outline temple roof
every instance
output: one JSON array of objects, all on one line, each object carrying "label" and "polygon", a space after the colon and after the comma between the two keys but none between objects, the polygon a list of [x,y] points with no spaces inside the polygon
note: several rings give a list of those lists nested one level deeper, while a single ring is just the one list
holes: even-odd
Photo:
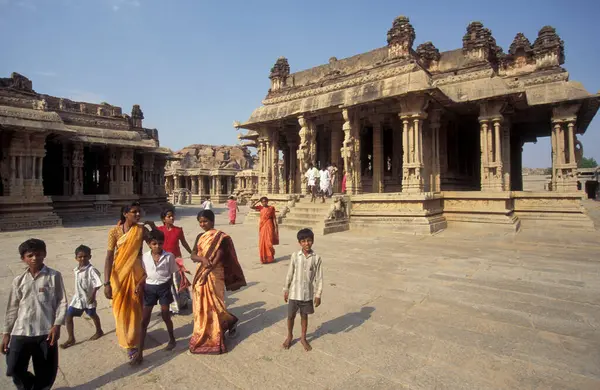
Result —
[{"label": "temple roof", "polygon": [[340,107],[350,107],[385,100],[392,102],[400,96],[414,93],[431,95],[442,105],[447,107],[513,95],[521,95],[528,106],[551,105],[568,101],[589,103],[582,104],[581,116],[590,118],[577,124],[583,132],[598,109],[599,95],[589,93],[580,83],[570,81],[566,70],[561,66],[564,62],[564,44],[553,27],[545,26],[541,29],[533,45],[522,33],[517,33],[507,55],[496,43],[491,31],[480,22],[473,22],[468,25],[462,40],[462,48],[443,52],[439,51],[432,42],[426,42],[413,49],[415,32],[407,17],[397,17],[387,35],[388,45],[363,53],[339,60],[332,56],[327,64],[292,73],[287,58],[279,57],[270,73],[271,87],[261,106],[254,111],[245,123],[236,122],[235,127],[256,130],[262,126],[305,113],[340,111]]},{"label": "temple roof", "polygon": [[74,141],[88,144],[124,147],[143,149],[147,152],[166,155],[171,154],[165,149],[159,147],[158,130],[142,127],[143,113],[138,105],[134,105],[131,116],[122,113],[122,108],[105,103],[98,104],[74,101],[69,99],[40,94],[33,90],[31,80],[17,73],[12,73],[9,78],[0,78],[0,128],[5,129],[49,132],[60,134]]}]

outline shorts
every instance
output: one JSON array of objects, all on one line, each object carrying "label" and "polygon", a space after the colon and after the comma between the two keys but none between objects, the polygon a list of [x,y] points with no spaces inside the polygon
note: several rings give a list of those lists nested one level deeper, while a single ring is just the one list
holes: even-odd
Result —
[{"label": "shorts", "polygon": [[314,308],[312,300],[308,301],[303,301],[288,299],[288,318],[293,318],[296,314],[299,310],[301,315],[314,314]]},{"label": "shorts", "polygon": [[174,300],[171,290],[172,281],[169,281],[159,285],[154,285],[146,284],[144,290],[144,306],[149,307],[154,307],[157,303],[162,306],[166,305],[170,305]]},{"label": "shorts", "polygon": [[71,316],[72,317],[81,317],[84,312],[89,316],[91,317],[95,315],[96,315],[96,308],[90,308],[82,309],[76,308],[72,306],[69,306],[67,310],[67,315]]}]

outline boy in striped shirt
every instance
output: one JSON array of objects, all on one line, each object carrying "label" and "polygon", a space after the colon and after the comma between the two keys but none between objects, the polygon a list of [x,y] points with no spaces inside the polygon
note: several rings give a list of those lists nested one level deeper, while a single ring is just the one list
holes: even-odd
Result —
[{"label": "boy in striped shirt", "polygon": [[288,335],[283,344],[283,349],[289,349],[292,343],[293,337],[293,330],[295,318],[298,311],[300,312],[301,320],[301,342],[307,352],[312,349],[306,338],[308,323],[308,315],[314,313],[314,307],[318,307],[321,303],[321,297],[323,285],[323,279],[322,262],[321,257],[312,250],[312,246],[314,242],[314,233],[309,229],[303,229],[298,232],[297,237],[299,243],[302,249],[292,254],[284,288],[284,299],[288,304],[288,316],[287,320],[288,330]]}]

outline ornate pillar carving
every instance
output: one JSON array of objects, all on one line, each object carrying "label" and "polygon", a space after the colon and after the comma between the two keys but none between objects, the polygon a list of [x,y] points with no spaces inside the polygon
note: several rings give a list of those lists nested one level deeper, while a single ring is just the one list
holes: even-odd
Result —
[{"label": "ornate pillar carving", "polygon": [[384,193],[384,158],[383,154],[384,154],[382,131],[381,118],[377,117],[372,119],[373,133],[373,169],[372,192],[375,193]]},{"label": "ornate pillar carving", "polygon": [[424,192],[425,188],[424,183],[423,133],[423,128],[424,122],[427,117],[426,110],[429,102],[427,98],[423,96],[418,96],[414,97],[408,97],[401,100],[401,110],[399,116],[403,124],[403,169],[402,192]]},{"label": "ornate pillar carving", "polygon": [[330,123],[331,129],[331,136],[330,140],[331,146],[331,164],[335,164],[338,169],[338,172],[334,180],[333,191],[335,193],[339,193],[341,186],[341,161],[343,161],[341,157],[341,149],[340,145],[344,144],[343,143],[343,139],[344,135],[342,128],[342,124],[337,121]]},{"label": "ornate pillar carving", "polygon": [[481,191],[503,191],[504,187],[504,181],[502,153],[501,129],[504,117],[502,113],[505,106],[505,101],[488,101],[480,104],[480,114],[479,118],[480,128],[481,170]]},{"label": "ornate pillar carving", "polygon": [[154,160],[153,171],[154,178],[153,182],[154,186],[154,195],[159,196],[166,196],[166,191],[165,186],[162,184],[166,182],[164,174],[165,172],[166,160],[160,156],[156,156]]},{"label": "ornate pillar carving", "polygon": [[288,144],[289,152],[288,156],[289,162],[289,169],[287,173],[287,177],[289,189],[288,193],[294,193],[302,191],[297,189],[297,157],[297,149],[298,145],[294,142],[293,142],[288,139]]},{"label": "ornate pillar carving", "polygon": [[192,180],[191,185],[191,193],[197,195],[198,193],[198,176],[192,176],[191,179]]},{"label": "ornate pillar carving", "polygon": [[72,178],[73,187],[72,192],[73,196],[83,195],[83,177],[84,159],[84,155],[83,144],[79,143],[73,144],[72,165]]},{"label": "ornate pillar carving", "polygon": [[154,189],[153,177],[154,165],[155,156],[153,154],[145,153],[142,158],[143,158],[142,169],[142,195],[154,195],[155,190]]},{"label": "ornate pillar carving", "polygon": [[300,193],[306,192],[306,178],[304,174],[308,168],[308,163],[313,161],[311,160],[310,147],[310,133],[308,121],[302,114],[298,118],[300,128],[299,132],[300,142],[298,146],[297,156],[298,160],[298,183],[301,183]]},{"label": "ornate pillar carving", "polygon": [[439,109],[435,109],[430,112],[429,127],[431,134],[431,151],[430,155],[431,159],[430,164],[430,192],[437,192],[441,191],[441,179],[440,156],[440,132],[442,111]]},{"label": "ornate pillar carving", "polygon": [[503,191],[511,191],[511,175],[510,177],[511,169],[511,142],[510,138],[511,128],[511,123],[509,119],[505,118],[502,124],[501,130],[502,134],[501,133],[502,141],[501,139],[502,151],[503,179]]},{"label": "ornate pillar carving", "polygon": [[203,175],[199,175],[198,178],[198,193],[199,195],[203,195],[205,193],[204,184],[204,177]]},{"label": "ornate pillar carving", "polygon": [[342,115],[344,122],[342,127],[344,134],[344,138],[341,153],[344,160],[344,169],[347,175],[346,186],[346,190],[348,194],[358,194],[362,193],[361,163],[360,160],[360,143],[358,131],[358,127],[352,117],[347,107],[342,110]]},{"label": "ornate pillar carving", "polygon": [[580,143],[576,138],[576,127],[577,114],[581,104],[564,104],[553,109],[552,118],[552,190],[560,192],[573,192],[577,191],[577,186],[578,172],[575,145]]},{"label": "ornate pillar carving", "polygon": [[68,196],[72,195],[72,154],[70,148],[70,144],[66,142],[62,144],[62,156],[63,178],[63,195]]}]

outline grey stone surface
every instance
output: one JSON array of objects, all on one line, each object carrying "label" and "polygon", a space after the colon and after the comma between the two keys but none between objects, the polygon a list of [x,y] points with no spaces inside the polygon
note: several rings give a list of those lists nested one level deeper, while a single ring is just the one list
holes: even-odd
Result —
[{"label": "grey stone surface", "polygon": [[[191,314],[173,317],[179,344],[174,352],[162,351],[168,338],[160,317],[153,315],[144,365],[134,369],[127,366],[125,353],[116,345],[113,316],[106,300],[101,297],[99,312],[107,335],[98,341],[88,342],[94,327],[89,319],[76,319],[75,326],[78,345],[60,353],[60,371],[55,388],[106,389],[132,388],[157,389],[169,388],[312,389],[506,389],[523,388],[558,389],[600,389],[600,287],[598,253],[600,246],[598,233],[533,231],[502,235],[482,231],[450,229],[433,236],[388,235],[384,237],[350,231],[316,238],[315,248],[324,258],[325,282],[323,303],[308,322],[313,351],[307,354],[297,342],[288,352],[281,349],[286,330],[286,311],[281,291],[291,252],[298,249],[294,231],[282,229],[276,264],[260,265],[257,250],[257,230],[254,224],[228,226],[224,208],[216,217],[220,228],[232,235],[250,286],[227,296],[228,306],[240,319],[238,339],[226,341],[231,352],[220,356],[192,356],[185,352],[192,328]],[[0,310],[4,312],[10,282],[22,268],[16,246],[28,237],[43,238],[48,244],[47,264],[63,272],[69,296],[73,291],[73,249],[81,243],[93,247],[93,264],[102,269],[107,233],[114,220],[87,225],[0,234],[0,245],[4,253],[0,270]],[[194,217],[196,208],[181,208],[179,222],[191,242],[199,230]],[[0,388],[12,388],[10,379],[0,375]]]}]

